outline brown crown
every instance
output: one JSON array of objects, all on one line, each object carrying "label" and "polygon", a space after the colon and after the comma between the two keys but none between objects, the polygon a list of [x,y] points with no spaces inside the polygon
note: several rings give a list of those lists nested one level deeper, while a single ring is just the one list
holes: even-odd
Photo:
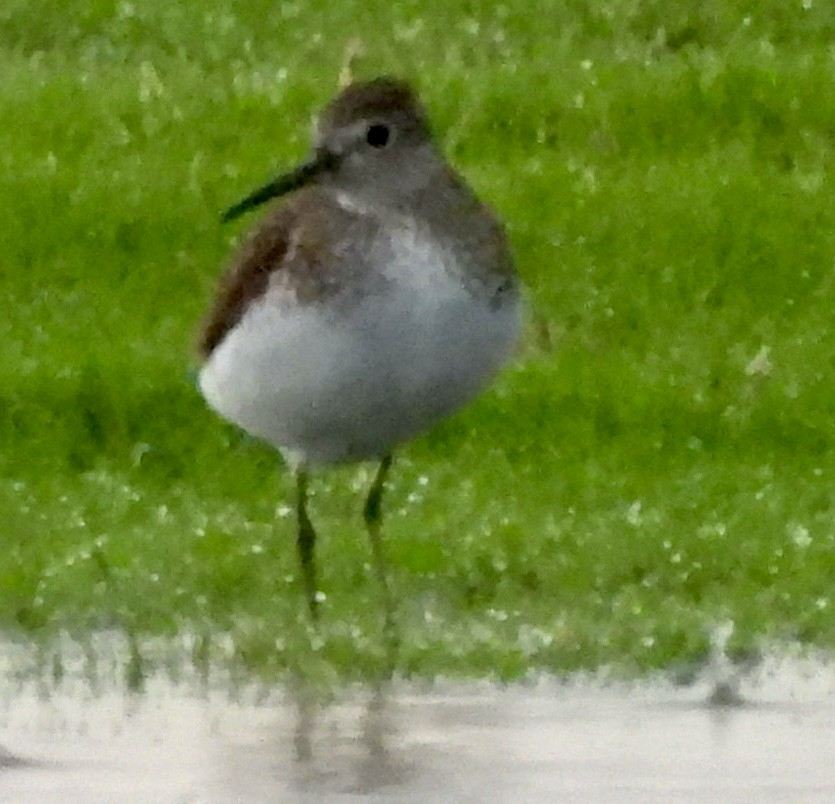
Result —
[{"label": "brown crown", "polygon": [[411,87],[404,81],[389,77],[381,77],[369,81],[352,84],[337,96],[325,109],[320,122],[326,127],[339,128],[361,120],[379,117],[387,118],[394,114],[404,114],[412,118],[421,125],[426,126],[426,117],[423,107]]}]

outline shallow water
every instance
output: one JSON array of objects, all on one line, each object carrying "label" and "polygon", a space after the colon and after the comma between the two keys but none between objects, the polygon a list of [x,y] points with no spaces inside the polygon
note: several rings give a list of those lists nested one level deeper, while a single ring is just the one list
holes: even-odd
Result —
[{"label": "shallow water", "polygon": [[30,681],[6,682],[0,706],[0,802],[339,802],[343,801],[424,802],[558,801],[563,802],[806,802],[835,800],[835,666],[821,661],[770,659],[740,684],[734,705],[712,705],[716,684],[704,679],[684,688],[663,680],[624,685],[593,679],[508,685],[435,683],[424,687],[398,682],[382,690],[347,690],[329,704],[303,703],[286,691],[245,688],[210,692],[157,677],[149,680],[143,695],[99,690],[66,679],[50,689]]}]

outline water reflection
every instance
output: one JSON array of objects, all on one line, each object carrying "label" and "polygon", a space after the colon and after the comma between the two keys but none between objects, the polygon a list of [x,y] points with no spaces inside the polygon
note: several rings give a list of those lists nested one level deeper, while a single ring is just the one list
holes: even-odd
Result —
[{"label": "water reflection", "polygon": [[[293,735],[295,788],[300,791],[327,790],[349,794],[370,794],[380,790],[405,785],[408,779],[408,764],[396,749],[398,739],[392,714],[390,683],[377,683],[369,690],[359,692],[353,705],[336,706],[323,701],[314,691],[297,687],[294,692],[295,726]],[[279,733],[277,743],[283,742]]]},{"label": "water reflection", "polygon": [[92,691],[67,679],[48,692],[42,684],[15,681],[0,688],[0,802],[185,802],[406,801],[410,802],[551,800],[584,802],[621,801],[835,800],[831,755],[835,739],[835,673],[832,662],[766,661],[756,678],[738,680],[744,705],[710,706],[715,679],[706,676],[685,687],[662,679],[628,684],[603,683],[598,679],[545,680],[521,685],[381,683],[325,696],[299,683],[284,689],[210,689],[176,685],[162,677],[147,678],[142,695],[125,693],[124,688]]}]

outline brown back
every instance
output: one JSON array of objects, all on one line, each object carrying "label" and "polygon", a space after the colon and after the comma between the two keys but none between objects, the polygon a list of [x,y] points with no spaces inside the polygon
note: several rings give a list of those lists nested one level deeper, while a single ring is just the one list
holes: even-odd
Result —
[{"label": "brown back", "polygon": [[[329,296],[343,288],[348,274],[361,268],[363,248],[373,234],[373,221],[341,207],[333,197],[319,188],[309,187],[294,193],[259,223],[247,237],[220,282],[212,304],[198,336],[197,349],[201,357],[207,358],[243,316],[247,308],[264,294],[271,282],[279,282],[283,292],[291,295],[294,304],[308,304]],[[349,250],[353,259],[344,259]]]}]

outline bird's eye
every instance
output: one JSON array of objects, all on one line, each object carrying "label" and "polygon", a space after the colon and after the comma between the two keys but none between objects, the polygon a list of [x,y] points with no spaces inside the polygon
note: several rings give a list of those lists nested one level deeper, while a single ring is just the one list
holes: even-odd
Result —
[{"label": "bird's eye", "polygon": [[384,148],[389,141],[390,137],[390,130],[388,126],[381,124],[373,124],[368,127],[366,134],[366,140],[368,144],[375,148]]}]

